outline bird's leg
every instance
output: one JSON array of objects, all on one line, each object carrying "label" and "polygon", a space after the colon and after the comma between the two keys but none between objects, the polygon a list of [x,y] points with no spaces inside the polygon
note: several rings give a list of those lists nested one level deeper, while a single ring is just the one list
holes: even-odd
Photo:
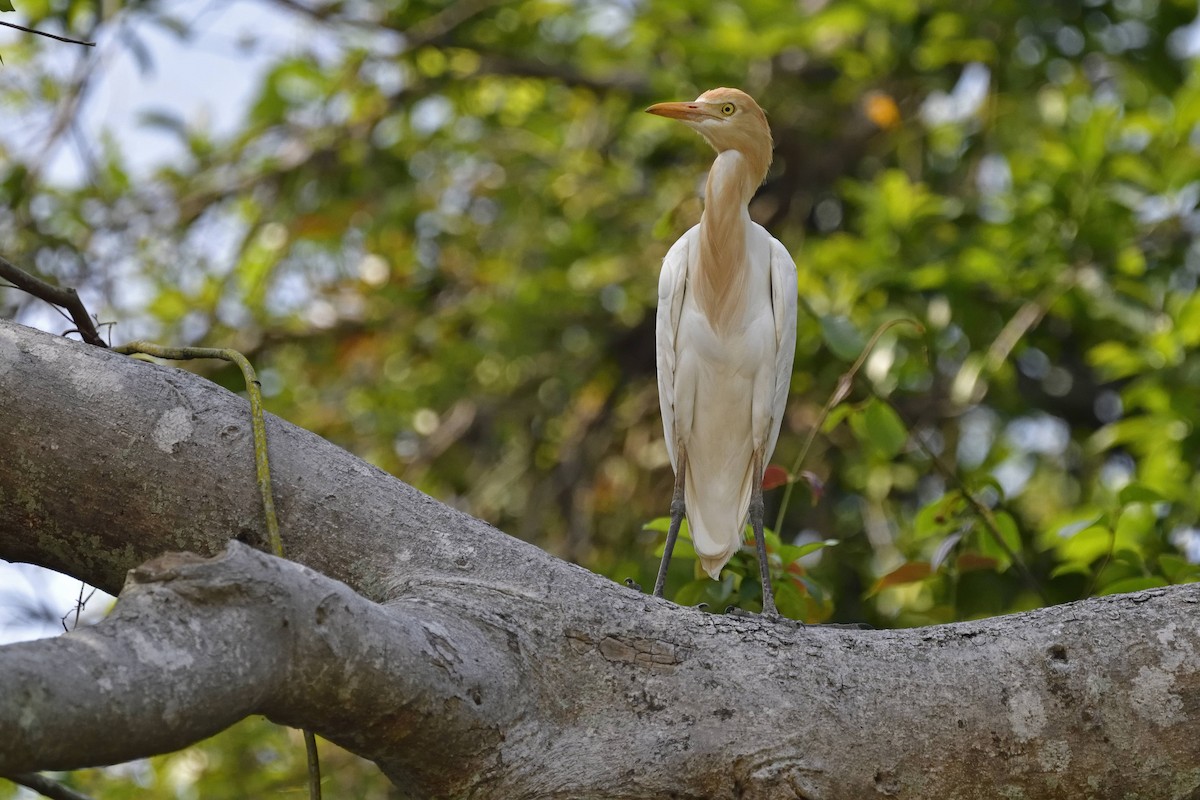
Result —
[{"label": "bird's leg", "polygon": [[762,592],[762,614],[771,617],[779,617],[774,601],[768,558],[763,528],[764,508],[762,488],[763,468],[761,452],[756,452],[754,457],[752,493],[749,510],[750,519],[756,543]]},{"label": "bird's leg", "polygon": [[662,559],[653,592],[653,596],[662,597],[667,571],[677,536],[685,511],[684,487],[687,461],[685,449],[679,443],[676,450],[678,466],[670,509],[671,519]]}]

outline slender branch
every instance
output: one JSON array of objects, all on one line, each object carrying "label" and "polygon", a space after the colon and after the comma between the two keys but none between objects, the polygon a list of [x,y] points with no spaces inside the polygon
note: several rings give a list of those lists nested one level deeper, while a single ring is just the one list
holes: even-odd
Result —
[{"label": "slender branch", "polygon": [[821,410],[791,468],[777,515],[774,530],[778,534],[782,526],[783,520],[802,466],[816,438],[832,409],[844,400],[849,394],[855,377],[884,333],[892,328],[902,324],[912,325],[922,334],[925,329],[919,322],[910,318],[897,318],[884,323],[878,327],[856,360],[848,370],[839,377],[836,387]]},{"label": "slender branch", "polygon": [[30,789],[52,800],[92,800],[88,796],[77,792],[47,777],[34,773],[24,773],[4,777],[16,784]]},{"label": "slender branch", "polygon": [[503,4],[506,0],[458,0],[430,16],[409,27],[404,33],[410,49],[417,47],[436,43],[466,22],[490,8]]},{"label": "slender branch", "polygon": [[[991,509],[969,489],[957,471],[947,466],[920,436],[912,436],[918,446],[930,460],[939,474],[959,490],[996,544],[1017,568],[1028,585],[1039,597],[1043,603],[1050,603],[1045,590],[1021,557],[1005,541]],[[883,402],[887,403],[897,415],[903,417],[898,409],[889,400],[876,396]]]},{"label": "slender branch", "polygon": [[1064,273],[1051,285],[1047,287],[1034,299],[1024,303],[1006,324],[986,351],[986,363],[989,370],[996,370],[1005,362],[1021,338],[1040,322],[1051,306],[1060,296],[1074,285],[1076,280],[1076,270],[1070,269]]},{"label": "slender branch", "polygon": [[[69,611],[60,618],[64,633],[78,628],[81,614],[86,605],[96,593],[97,589],[93,587],[86,595],[84,594],[87,587],[87,583],[81,581],[79,593],[75,607],[73,611]],[[67,624],[67,618],[74,614],[74,619],[72,624],[69,628]]]},{"label": "slender branch", "polygon": [[261,495],[269,542],[273,553],[280,558],[285,557],[274,504],[266,442],[266,434],[261,394],[257,377],[252,365],[241,353],[231,349],[188,347],[169,347],[147,342],[135,341],[114,349],[118,353],[126,355],[143,354],[170,360],[217,359],[232,362],[241,370],[250,400],[258,487]]},{"label": "slender branch", "polygon": [[9,281],[16,287],[48,303],[64,308],[69,311],[77,331],[86,343],[102,347],[108,347],[97,331],[85,307],[74,289],[57,287],[38,278],[0,257],[0,276]]},{"label": "slender branch", "polygon": [[0,26],[7,27],[68,43],[71,43],[85,46],[94,47],[97,43],[87,41],[79,40],[25,27],[14,23],[0,21]]}]

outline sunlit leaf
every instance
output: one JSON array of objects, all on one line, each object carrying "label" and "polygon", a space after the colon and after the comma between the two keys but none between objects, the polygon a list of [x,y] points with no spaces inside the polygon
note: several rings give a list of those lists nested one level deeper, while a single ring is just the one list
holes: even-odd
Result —
[{"label": "sunlit leaf", "polygon": [[886,588],[924,580],[934,574],[928,562],[907,562],[899,567],[880,578],[875,582],[867,593],[868,598]]},{"label": "sunlit leaf", "polygon": [[1079,532],[1061,542],[1058,547],[1059,557],[1064,561],[1089,564],[1109,552],[1112,546],[1112,533],[1108,529],[1098,526],[1094,526]]},{"label": "sunlit leaf", "polygon": [[785,563],[792,562],[825,548],[835,546],[839,544],[839,540],[831,539],[826,539],[821,541],[809,542],[802,545],[783,545],[778,549],[781,557]]},{"label": "sunlit leaf", "polygon": [[1149,487],[1135,483],[1131,483],[1120,490],[1118,497],[1119,501],[1122,505],[1128,505],[1134,503],[1153,503],[1162,502],[1164,499],[1159,493]]}]

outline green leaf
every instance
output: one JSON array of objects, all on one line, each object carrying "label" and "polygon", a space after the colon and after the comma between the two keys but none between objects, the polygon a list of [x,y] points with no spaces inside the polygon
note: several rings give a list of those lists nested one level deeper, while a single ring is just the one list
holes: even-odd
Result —
[{"label": "green leaf", "polygon": [[1085,563],[1075,562],[1065,562],[1055,567],[1050,573],[1050,578],[1054,579],[1062,576],[1071,574],[1090,575],[1091,571],[1089,565]]},{"label": "green leaf", "polygon": [[1119,502],[1123,505],[1128,505],[1134,503],[1156,503],[1163,502],[1165,498],[1160,494],[1154,490],[1142,484],[1135,483],[1131,483],[1120,490],[1118,497]]},{"label": "green leaf", "polygon": [[11,1],[12,0],[0,0],[0,12],[11,12],[15,11],[15,9]]},{"label": "green leaf", "polygon": [[1060,539],[1068,539],[1085,530],[1092,527],[1103,518],[1103,514],[1089,514],[1080,519],[1063,525],[1055,532]]},{"label": "green leaf", "polygon": [[908,432],[898,415],[886,404],[873,398],[862,410],[851,415],[849,421],[852,430],[861,442],[882,458],[890,460],[900,453],[908,440]]},{"label": "green leaf", "polygon": [[792,581],[785,581],[774,586],[774,597],[778,611],[785,617],[798,620],[805,620],[808,608],[808,599]]},{"label": "green leaf", "polygon": [[832,352],[838,357],[846,361],[854,361],[861,353],[866,343],[864,337],[847,317],[840,315],[823,316],[820,322],[822,337]]},{"label": "green leaf", "polygon": [[[782,542],[779,536],[769,528],[764,527],[764,536],[767,546],[768,551],[772,553],[778,553],[782,546]],[[757,553],[752,527],[747,523],[743,529],[743,545]]]},{"label": "green leaf", "polygon": [[934,536],[945,536],[961,526],[960,516],[966,502],[958,490],[950,490],[944,495],[928,504],[919,511],[913,521],[913,533],[916,538],[922,539]]},{"label": "green leaf", "polygon": [[1112,545],[1112,533],[1106,528],[1098,526],[1093,526],[1077,533],[1059,544],[1058,552],[1063,561],[1089,564],[1107,553]]},{"label": "green leaf", "polygon": [[[668,533],[671,519],[668,517],[658,517],[643,525],[643,530],[664,533]],[[690,541],[690,532],[686,516],[681,522],[678,534],[678,540],[683,541],[683,540]]]},{"label": "green leaf", "polygon": [[831,547],[839,544],[839,540],[833,539],[825,539],[827,540],[807,543],[803,545],[782,545],[779,549],[780,556],[784,564],[786,564],[796,561],[805,556],[827,547]]},{"label": "green leaf", "polygon": [[1097,594],[1102,595],[1120,594],[1134,592],[1152,588],[1156,588],[1168,585],[1166,579],[1156,576],[1138,576],[1118,580],[1102,588]]},{"label": "green leaf", "polygon": [[689,606],[693,606],[702,602],[706,602],[709,588],[713,583],[710,579],[706,578],[701,580],[695,580],[683,585],[674,595],[673,601],[679,605]]},{"label": "green leaf", "polygon": [[873,401],[867,408],[865,414],[866,426],[873,442],[880,451],[889,458],[894,458],[904,447],[908,438],[908,431],[895,411],[888,405],[879,401]]},{"label": "green leaf", "polygon": [[[697,558],[691,539],[686,518],[681,521],[680,527],[672,555],[681,558],[693,559]],[[670,517],[660,517],[643,524],[643,530],[666,534],[669,530]],[[655,555],[661,558],[665,550],[665,538],[659,543],[655,550]]]},{"label": "green leaf", "polygon": [[854,406],[843,403],[836,406],[830,411],[822,425],[822,433],[828,433],[833,430],[846,418],[854,411]]},{"label": "green leaf", "polygon": [[[682,537],[677,537],[672,553],[672,558],[694,559],[698,557],[691,541]],[[661,559],[665,551],[666,544],[665,540],[655,548],[655,555]]]},{"label": "green leaf", "polygon": [[[1012,558],[1008,553],[1019,554],[1022,548],[1019,532],[1014,519],[1006,512],[1001,511],[994,514],[995,530],[986,526],[978,526],[979,547],[980,554],[993,558],[997,561],[1000,571],[1006,570],[1011,564]],[[996,540],[999,533],[999,541]]]},{"label": "green leaf", "polygon": [[1165,577],[1172,583],[1182,583],[1196,581],[1200,576],[1200,566],[1189,562],[1183,557],[1173,554],[1161,554],[1157,559],[1159,567]]}]

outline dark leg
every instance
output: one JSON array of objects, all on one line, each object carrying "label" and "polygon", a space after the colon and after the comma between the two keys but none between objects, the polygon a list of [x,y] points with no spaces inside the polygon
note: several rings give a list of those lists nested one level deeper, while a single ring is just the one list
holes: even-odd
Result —
[{"label": "dark leg", "polygon": [[662,597],[667,571],[680,526],[685,512],[684,485],[686,470],[686,453],[680,444],[677,448],[678,460],[678,470],[675,477],[675,483],[671,505],[671,519],[662,559],[653,592],[653,596]]},{"label": "dark leg", "polygon": [[749,513],[751,523],[755,538],[759,565],[760,579],[762,587],[762,598],[763,614],[772,617],[779,617],[774,601],[767,553],[763,528],[764,506],[762,487],[763,467],[760,454],[755,454],[753,472],[753,485]]}]

